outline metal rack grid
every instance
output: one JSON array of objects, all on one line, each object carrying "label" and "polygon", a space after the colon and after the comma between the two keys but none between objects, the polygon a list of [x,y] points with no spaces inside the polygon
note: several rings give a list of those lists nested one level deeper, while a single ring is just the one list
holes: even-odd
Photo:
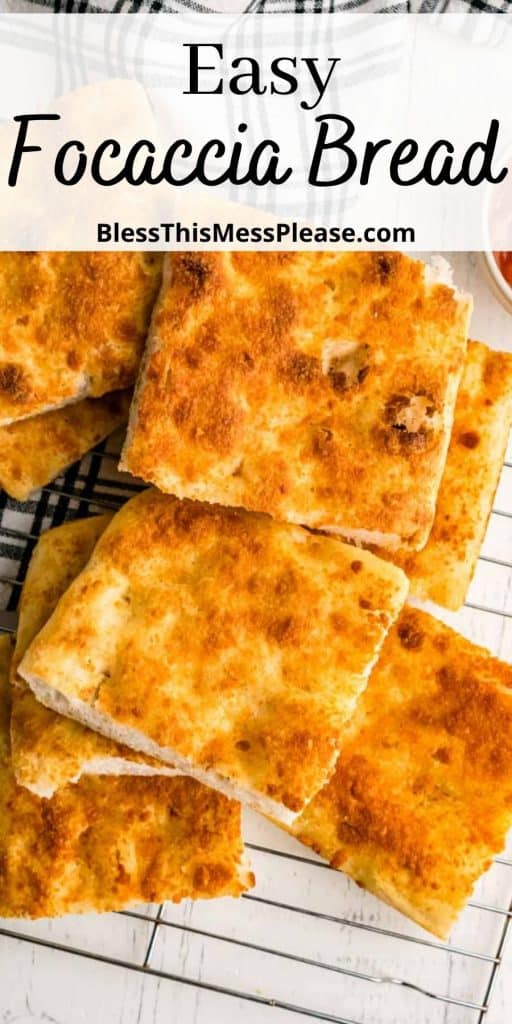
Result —
[{"label": "metal rack grid", "polygon": [[[242,1007],[256,1006],[259,1021],[293,1019],[311,1018],[333,1024],[363,1024],[374,1019],[373,992],[400,988],[404,996],[414,994],[415,1003],[404,1002],[403,1021],[421,1021],[420,1008],[439,1006],[442,1016],[425,1015],[425,1022],[457,1020],[469,1024],[482,1024],[489,1010],[510,927],[512,915],[512,856],[497,857],[492,870],[502,872],[499,888],[501,899],[475,898],[469,904],[453,944],[440,943],[384,906],[382,921],[375,913],[376,901],[293,840],[261,821],[249,823],[248,847],[255,863],[257,878],[264,877],[264,884],[238,900],[176,908],[165,904],[122,912],[113,917],[145,928],[136,956],[118,955],[97,945],[56,936],[45,922],[33,928],[13,922],[0,922],[0,936],[210,993],[218,993]],[[0,560],[5,570],[0,576],[4,591],[0,629],[15,629],[17,600],[31,552],[41,530],[68,519],[118,508],[139,485],[117,473],[115,439],[93,450],[50,487],[43,488],[36,500],[19,505],[0,494]],[[200,969],[185,970],[172,951],[170,965],[165,946],[175,935],[201,945]],[[466,607],[479,616],[497,616],[506,627],[512,612],[477,601],[469,601]],[[510,573],[512,564],[495,553],[485,554],[485,545],[480,563]],[[431,979],[456,977],[458,964],[466,980],[460,992]],[[512,485],[509,507],[493,509],[491,531],[499,520],[512,520]],[[333,953],[333,935],[350,940],[348,952]],[[311,978],[305,985],[288,982],[290,967]],[[391,948],[400,970],[381,969]],[[249,956],[248,967],[224,970],[233,963],[233,953],[237,959]],[[365,949],[370,942],[379,969],[367,965]],[[286,898],[286,882],[292,877],[298,891]],[[338,1011],[355,1003],[360,1007],[357,1016]],[[512,481],[512,451],[503,468]],[[361,953],[353,953],[354,936],[362,938]],[[268,880],[276,880],[279,899],[269,889]],[[332,913],[332,899],[348,913]],[[215,960],[211,976],[204,977],[209,960]],[[356,996],[349,997],[348,985],[356,985]],[[304,998],[287,998],[298,989]],[[290,942],[268,940],[274,934]],[[326,978],[332,989],[325,1000]],[[296,941],[298,935],[306,935],[307,943]],[[370,1002],[370,1019],[365,1013]]]}]

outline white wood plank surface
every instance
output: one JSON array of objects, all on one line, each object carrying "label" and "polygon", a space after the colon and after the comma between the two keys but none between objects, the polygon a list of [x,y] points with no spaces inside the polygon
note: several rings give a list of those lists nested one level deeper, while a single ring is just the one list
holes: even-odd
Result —
[{"label": "white wood plank surface", "polygon": [[[470,1001],[482,1000],[490,965],[433,947],[378,933],[381,928],[430,942],[426,934],[343,877],[323,867],[252,851],[259,884],[249,899],[166,907],[151,959],[151,967],[182,977],[316,1009],[320,1012],[370,1024],[473,1024],[479,1017],[472,1009],[447,1005],[390,983],[377,984],[351,978],[346,971],[404,979],[435,992]],[[223,996],[199,988],[89,961],[7,938],[0,938],[0,1024],[28,1024],[50,1022],[57,1024],[213,1024],[234,1024],[243,1018],[245,1024],[299,1024],[309,1019],[299,1014]],[[152,928],[147,922],[108,914],[29,925],[9,924],[14,929],[135,963],[141,961]],[[506,569],[481,562],[470,593],[470,603],[508,612],[511,618],[467,608],[456,615],[442,615],[462,632],[512,661],[512,574]],[[456,254],[451,258],[457,283],[475,294],[472,337],[512,350],[512,319],[492,296],[479,254]],[[489,911],[468,908],[452,937],[452,945],[483,953],[495,951],[504,917]],[[310,852],[253,814],[245,815],[245,837],[254,844],[316,859]],[[503,908],[512,898],[512,867],[496,864],[478,886],[474,900]],[[486,1024],[505,1024],[512,1019],[512,942],[500,972]],[[510,561],[512,556],[512,518],[494,515],[483,551]],[[512,513],[512,469],[505,468],[496,500],[496,508]],[[343,920],[370,925],[373,932],[343,924]],[[268,900],[298,908],[291,911],[270,905]],[[288,958],[261,951],[261,947],[288,954]],[[311,910],[325,914],[325,920],[308,915]],[[302,962],[314,960],[335,970]],[[507,457],[512,463],[512,444]],[[507,855],[512,859],[512,841]]]}]

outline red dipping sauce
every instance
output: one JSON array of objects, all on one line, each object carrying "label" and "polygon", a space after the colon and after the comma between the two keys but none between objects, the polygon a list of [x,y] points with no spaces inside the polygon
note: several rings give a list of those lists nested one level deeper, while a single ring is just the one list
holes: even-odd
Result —
[{"label": "red dipping sauce", "polygon": [[512,252],[495,252],[494,254],[497,265],[506,282],[512,287]]}]

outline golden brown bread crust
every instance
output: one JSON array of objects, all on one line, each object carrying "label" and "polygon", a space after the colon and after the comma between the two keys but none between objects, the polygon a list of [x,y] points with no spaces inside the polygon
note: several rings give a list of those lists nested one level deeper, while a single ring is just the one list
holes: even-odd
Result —
[{"label": "golden brown bread crust", "polygon": [[512,419],[512,354],[492,350],[480,343],[470,342],[465,366],[456,404],[454,423],[446,464],[438,495],[434,523],[427,544],[421,552],[393,555],[393,561],[404,569],[411,580],[411,593],[424,600],[429,599],[455,611],[464,603],[474,572],[488,522],[506,450]]},{"label": "golden brown bread crust", "polygon": [[167,256],[163,285],[132,410],[122,466],[165,491],[186,497],[269,512],[273,517],[356,536],[359,530],[384,535],[385,546],[406,542],[416,548],[425,542],[431,526],[465,351],[470,301],[444,284],[431,284],[422,264],[397,253],[210,253]]},{"label": "golden brown bread crust", "polygon": [[42,533],[32,552],[21,593],[18,608],[18,625],[13,656],[11,662],[11,681],[13,685],[23,688],[25,684],[17,674],[17,668],[28,646],[49,618],[62,595],[87,563],[98,540],[113,517],[113,513],[109,513],[71,521]]},{"label": "golden brown bread crust", "polygon": [[113,432],[115,428],[127,421],[132,394],[131,390],[122,390],[96,398],[85,399],[74,404],[0,427],[0,487],[20,502],[26,500],[33,491],[47,484],[95,445]]},{"label": "golden brown bread crust", "polygon": [[141,253],[0,253],[0,425],[32,416],[87,396],[96,397],[131,385],[135,379],[161,274],[161,256]]},{"label": "golden brown bread crust", "polygon": [[10,763],[8,736],[8,684],[9,638],[0,637],[0,917],[50,917],[71,913],[117,910],[134,903],[239,895],[255,881],[244,865],[239,805],[187,778],[116,779],[86,778],[75,786],[67,786],[50,800],[42,800],[16,783]]},{"label": "golden brown bread crust", "polygon": [[346,734],[333,778],[294,824],[293,833],[349,876],[436,934],[445,938],[471,893],[475,882],[503,847],[512,818],[512,666],[500,662],[422,611],[407,607],[388,634],[377,665]]},{"label": "golden brown bread crust", "polygon": [[125,742],[138,746],[134,731],[151,739],[161,750],[172,750],[178,765],[207,772],[213,786],[224,780],[239,787],[248,803],[264,796],[290,812],[297,812],[332,772],[341,726],[351,712],[385,634],[403,603],[408,585],[404,575],[395,567],[336,540],[240,511],[178,500],[148,489],[122,508],[100,539],[84,572],[70,587],[24,657],[19,672],[32,682],[35,678],[129,731]]},{"label": "golden brown bread crust", "polygon": [[11,707],[10,698],[10,693],[8,685],[10,669],[14,646],[13,638],[7,634],[0,634],[0,686],[2,693],[2,698],[0,701],[0,759],[3,763],[4,759],[9,756],[9,724]]},{"label": "golden brown bread crust", "polygon": [[148,774],[165,774],[165,765],[153,758],[144,756],[44,707],[17,673],[17,667],[30,643],[50,617],[62,595],[86,564],[98,539],[112,518],[109,514],[73,521],[45,532],[36,545],[27,572],[20,599],[17,637],[11,665],[11,680],[13,685],[11,719],[11,753],[13,769],[17,782],[42,796],[50,796],[57,789],[78,778],[83,774],[138,773],[144,766]]}]

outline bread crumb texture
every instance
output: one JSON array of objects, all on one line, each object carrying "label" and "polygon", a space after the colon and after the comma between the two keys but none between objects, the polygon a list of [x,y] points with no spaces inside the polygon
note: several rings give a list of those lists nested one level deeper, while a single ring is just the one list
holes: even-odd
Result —
[{"label": "bread crumb texture", "polygon": [[404,569],[411,581],[411,593],[424,600],[430,600],[455,611],[464,603],[475,569],[487,526],[504,459],[512,421],[512,354],[493,350],[480,343],[471,341],[456,404],[453,428],[445,468],[438,493],[434,523],[427,543],[421,552],[393,555],[393,560]]},{"label": "bread crumb texture", "polygon": [[136,376],[161,275],[162,256],[139,253],[0,253],[0,425],[37,414],[86,396],[96,397],[132,385]]},{"label": "bread crumb texture", "polygon": [[468,899],[476,881],[504,846],[507,832],[512,823],[512,666],[502,663],[425,613],[407,606],[388,635],[378,663],[345,736],[334,776],[294,825],[294,834],[341,870],[439,936],[445,937]]},{"label": "bread crumb texture", "polygon": [[19,671],[104,714],[113,723],[137,731],[196,766],[298,811],[332,772],[341,728],[352,710],[387,631],[402,606],[407,589],[405,574],[390,564],[335,540],[243,511],[184,501],[147,489],[124,506],[101,537],[84,572],[73,583],[25,655]]},{"label": "bread crumb texture", "polygon": [[123,465],[135,474],[178,496],[244,507],[310,526],[340,529],[346,535],[361,529],[390,535],[418,547],[425,541],[431,526],[465,351],[471,301],[443,283],[430,283],[423,264],[398,253],[191,253],[167,257],[163,286],[153,322],[148,353],[132,412]]},{"label": "bread crumb texture", "polygon": [[16,640],[11,666],[12,696],[11,721],[11,754],[13,770],[19,783],[45,795],[78,778],[91,762],[101,761],[104,768],[113,770],[113,759],[122,759],[127,773],[132,769],[134,774],[141,766],[146,766],[152,774],[160,774],[166,765],[115,742],[47,708],[39,702],[16,670],[30,643],[50,617],[66,589],[86,565],[98,539],[112,518],[111,513],[68,522],[41,535],[32,555],[21,592]]},{"label": "bread crumb texture", "polygon": [[8,735],[10,638],[0,638],[0,917],[36,918],[83,912],[117,910],[134,903],[238,895],[255,881],[244,867],[239,805],[187,778],[88,778],[64,788],[50,800],[40,799],[17,784],[11,768]]}]

